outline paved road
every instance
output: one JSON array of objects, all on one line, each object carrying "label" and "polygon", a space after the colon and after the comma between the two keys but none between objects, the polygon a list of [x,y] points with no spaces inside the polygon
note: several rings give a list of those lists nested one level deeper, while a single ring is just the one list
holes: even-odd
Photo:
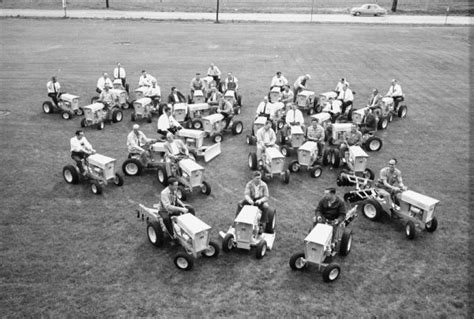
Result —
[{"label": "paved road", "polygon": [[[463,16],[443,16],[388,15],[383,17],[355,17],[348,14],[314,14],[313,16],[306,14],[273,14],[251,13],[219,13],[219,21],[247,21],[270,22],[302,22],[325,23],[383,24],[399,24],[422,25],[474,25],[473,17]],[[215,21],[215,13],[170,12],[127,11],[105,10],[67,10],[67,17],[76,18],[140,19],[161,20],[196,20]],[[31,17],[36,18],[40,17],[55,18],[64,17],[64,10],[43,10],[21,9],[0,9],[0,17]]]}]

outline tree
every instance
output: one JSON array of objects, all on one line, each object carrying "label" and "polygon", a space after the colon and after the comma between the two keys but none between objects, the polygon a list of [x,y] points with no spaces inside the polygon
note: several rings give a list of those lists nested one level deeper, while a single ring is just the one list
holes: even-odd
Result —
[{"label": "tree", "polygon": [[398,0],[393,0],[392,5],[391,11],[394,12],[396,12],[398,3]]}]

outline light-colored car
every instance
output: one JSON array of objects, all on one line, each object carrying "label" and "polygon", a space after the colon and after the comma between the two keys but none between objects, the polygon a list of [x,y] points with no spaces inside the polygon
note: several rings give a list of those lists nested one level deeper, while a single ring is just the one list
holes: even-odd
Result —
[{"label": "light-colored car", "polygon": [[387,10],[381,7],[377,4],[364,4],[359,7],[355,7],[350,10],[350,13],[355,16],[364,15],[369,15],[378,16],[385,15],[387,14]]}]

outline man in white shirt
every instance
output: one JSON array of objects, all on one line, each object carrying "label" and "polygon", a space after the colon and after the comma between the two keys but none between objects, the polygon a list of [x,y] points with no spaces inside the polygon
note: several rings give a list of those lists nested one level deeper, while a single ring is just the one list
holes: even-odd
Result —
[{"label": "man in white shirt", "polygon": [[392,79],[391,84],[387,93],[386,96],[391,97],[394,99],[394,109],[397,110],[399,102],[403,101],[405,99],[404,98],[401,86],[399,83],[396,79]]},{"label": "man in white shirt", "polygon": [[113,73],[114,79],[120,79],[124,88],[128,91],[128,87],[126,84],[126,72],[124,68],[122,67],[120,62],[118,62],[116,67],[114,68]]},{"label": "man in white shirt", "polygon": [[96,92],[99,94],[103,91],[105,86],[109,86],[109,88],[113,87],[113,83],[109,77],[107,73],[104,72],[102,76],[98,79],[97,83]]},{"label": "man in white shirt", "polygon": [[146,87],[151,87],[153,82],[157,82],[156,78],[149,74],[144,70],[142,70],[142,75],[140,76],[138,86],[141,87],[145,86]]},{"label": "man in white shirt", "polygon": [[237,92],[239,87],[238,80],[231,72],[229,72],[224,82],[223,89],[223,93],[224,93],[229,90],[232,90],[234,93],[235,101],[236,99],[238,105],[241,106],[241,97]]},{"label": "man in white shirt", "polygon": [[299,76],[293,85],[294,93],[294,100],[292,101],[296,101],[296,100],[298,93],[304,90],[306,90],[307,82],[307,81],[311,79],[311,76],[308,74],[304,74],[306,75]]},{"label": "man in white shirt", "polygon": [[190,85],[191,98],[193,98],[195,89],[196,90],[201,90],[205,96],[206,93],[205,90],[205,84],[203,80],[202,79],[201,80],[200,73],[196,73],[196,76],[191,80]]},{"label": "man in white shirt", "polygon": [[154,81],[153,80],[152,85],[148,92],[148,95],[152,100],[155,107],[160,103],[161,99],[161,90],[160,86],[157,85],[156,81]]},{"label": "man in white shirt", "polygon": [[341,109],[342,114],[345,114],[347,108],[353,104],[353,101],[354,97],[352,91],[347,83],[345,83],[342,88],[342,90],[339,94],[337,98],[339,100],[342,102]]},{"label": "man in white shirt", "polygon": [[266,148],[269,147],[274,147],[276,142],[276,135],[274,131],[271,127],[272,126],[272,122],[268,119],[264,127],[260,128],[257,132],[256,136],[257,140],[257,159],[259,162],[262,158],[262,155]]},{"label": "man in white shirt", "polygon": [[297,104],[293,103],[290,110],[286,112],[286,119],[285,117],[286,125],[283,127],[282,132],[286,138],[287,137],[289,136],[291,132],[291,126],[297,125],[301,126],[301,127],[304,133],[305,132],[304,119],[302,112],[298,109],[297,108]]},{"label": "man in white shirt", "polygon": [[294,99],[294,94],[292,90],[290,90],[290,86],[289,85],[285,85],[282,94],[281,102],[284,103],[285,109],[293,103]]},{"label": "man in white shirt", "polygon": [[288,80],[284,77],[280,71],[279,70],[273,78],[272,78],[270,90],[271,89],[274,87],[279,87],[282,92],[284,88],[284,86],[288,84]]},{"label": "man in white shirt", "polygon": [[84,160],[90,155],[95,153],[95,151],[87,140],[84,136],[84,132],[81,130],[77,130],[74,137],[70,139],[70,144],[71,158],[76,162],[80,171],[84,176],[86,173],[84,167]]},{"label": "man in white shirt", "polygon": [[223,97],[222,93],[218,92],[217,88],[215,87],[211,87],[211,89],[209,93],[208,92],[207,101],[206,101],[209,105],[213,106],[217,106],[220,102],[219,102]]},{"label": "man in white shirt", "polygon": [[52,99],[56,106],[58,106],[59,99],[61,94],[60,90],[61,88],[60,84],[57,81],[55,76],[54,75],[51,79],[51,81],[47,82],[47,86],[48,96]]},{"label": "man in white shirt", "polygon": [[159,117],[157,125],[157,132],[165,137],[170,131],[173,135],[174,134],[180,129],[182,129],[182,126],[176,121],[172,115],[172,113],[171,109],[168,105],[164,110],[164,113]]},{"label": "man in white shirt", "polygon": [[[147,155],[147,151],[141,147],[144,146],[144,145],[153,141],[153,139],[151,139],[147,138],[143,132],[139,130],[139,126],[138,124],[134,124],[133,126],[133,130],[128,134],[127,139],[127,148],[129,153],[132,154],[137,153],[144,157]],[[151,152],[149,152],[150,157],[152,156]]]},{"label": "man in white shirt", "polygon": [[347,84],[349,87],[349,83],[348,80],[347,82],[345,78],[341,78],[339,82],[338,82],[334,91],[339,94],[343,89],[344,84]]},{"label": "man in white shirt", "polygon": [[272,103],[269,102],[268,96],[264,96],[263,100],[258,106],[256,112],[256,117],[263,116],[269,119],[273,111],[272,107]]},{"label": "man in white shirt", "polygon": [[213,63],[211,63],[208,69],[207,74],[208,76],[212,77],[215,83],[216,83],[216,87],[219,88],[220,82],[221,72],[217,66]]}]

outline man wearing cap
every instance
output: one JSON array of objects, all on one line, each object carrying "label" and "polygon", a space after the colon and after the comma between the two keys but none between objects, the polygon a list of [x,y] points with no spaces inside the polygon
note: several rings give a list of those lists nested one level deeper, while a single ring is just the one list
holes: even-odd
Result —
[{"label": "man wearing cap", "polygon": [[96,153],[92,146],[85,137],[83,130],[78,130],[75,132],[75,136],[70,139],[70,144],[71,158],[76,162],[80,171],[84,176],[86,173],[84,167],[84,160],[90,155]]},{"label": "man wearing cap", "polygon": [[304,90],[306,90],[307,81],[311,79],[311,77],[309,74],[305,74],[298,77],[296,81],[295,81],[293,85],[294,93],[294,100],[293,100],[295,103],[298,93]]},{"label": "man wearing cap", "polygon": [[108,85],[105,85],[103,90],[100,94],[99,97],[98,102],[102,102],[104,105],[104,109],[106,110],[117,103],[118,103],[118,96],[117,96],[110,90]]},{"label": "man wearing cap", "polygon": [[212,77],[215,83],[217,88],[219,87],[220,83],[221,72],[217,66],[213,63],[211,63],[208,69],[207,74],[210,77]]},{"label": "man wearing cap", "polygon": [[163,222],[168,231],[172,239],[174,235],[174,232],[171,220],[171,216],[178,216],[182,214],[189,213],[187,212],[194,214],[194,210],[191,206],[186,206],[178,197],[177,191],[179,186],[178,180],[174,178],[170,178],[168,181],[168,185],[160,194],[159,214],[163,218]]},{"label": "man wearing cap", "polygon": [[157,132],[165,137],[166,137],[168,132],[175,134],[178,130],[182,129],[182,126],[178,123],[180,122],[176,121],[172,115],[171,107],[167,105],[164,109],[164,113],[159,117],[157,124]]},{"label": "man wearing cap", "polygon": [[319,202],[317,207],[315,211],[315,216],[313,219],[313,226],[320,222],[330,221],[337,225],[342,222],[345,218],[347,210],[343,200],[336,195],[336,188],[330,187],[325,189],[323,198]]},{"label": "man wearing cap", "polygon": [[274,87],[276,87],[280,88],[281,92],[282,90],[283,92],[284,86],[288,84],[288,80],[284,77],[280,71],[279,70],[273,78],[272,78],[270,90],[271,89]]},{"label": "man wearing cap", "polygon": [[404,98],[401,86],[397,80],[396,79],[392,79],[391,84],[387,93],[386,96],[391,97],[394,99],[394,109],[397,110],[399,102],[403,101],[405,99]]},{"label": "man wearing cap", "polygon": [[205,96],[206,93],[205,90],[205,86],[204,82],[200,77],[200,73],[196,73],[196,76],[191,80],[190,84],[191,98],[193,98],[195,90],[201,90]]},{"label": "man wearing cap", "polygon": [[105,86],[108,86],[109,88],[113,87],[113,84],[107,73],[104,72],[102,76],[98,79],[97,84],[96,91],[99,95],[104,90]]},{"label": "man wearing cap", "polygon": [[127,148],[129,153],[132,154],[136,153],[140,154],[143,159],[146,155],[148,155],[152,158],[152,153],[147,151],[141,147],[144,146],[144,145],[153,141],[153,139],[151,139],[147,138],[143,132],[139,130],[139,125],[134,123],[132,131],[128,134],[127,139]]},{"label": "man wearing cap", "polygon": [[116,67],[114,68],[113,73],[114,79],[120,79],[124,88],[126,88],[126,89],[128,93],[128,85],[126,85],[126,72],[124,68],[122,67],[120,62],[118,62]]},{"label": "man wearing cap", "polygon": [[186,102],[186,98],[185,97],[175,86],[171,87],[171,92],[168,96],[168,104],[172,104],[173,105],[177,103],[184,103]]},{"label": "man wearing cap", "polygon": [[60,85],[57,81],[55,76],[52,76],[51,81],[47,82],[47,87],[48,95],[53,101],[56,107],[57,105],[58,107],[58,103],[61,93],[60,91],[61,87]]},{"label": "man wearing cap", "polygon": [[312,118],[311,123],[307,130],[307,140],[310,141],[317,143],[318,147],[318,155],[321,155],[324,147],[325,137],[325,131],[323,127],[319,124],[319,120],[316,118]]},{"label": "man wearing cap", "polygon": [[139,79],[138,87],[151,87],[153,83],[153,82],[157,82],[156,78],[146,72],[146,70],[142,70],[142,73]]},{"label": "man wearing cap", "polygon": [[244,205],[253,205],[258,207],[262,212],[262,216],[260,220],[261,223],[266,223],[268,214],[269,204],[268,206],[269,193],[267,184],[262,180],[262,174],[259,170],[253,173],[253,179],[246,184],[244,194],[244,199],[238,203],[237,212],[236,216],[240,211]]},{"label": "man wearing cap", "polygon": [[380,170],[379,178],[380,176],[379,184],[378,186],[386,190],[391,193],[392,198],[395,203],[399,204],[399,196],[401,192],[406,190],[407,188],[403,183],[401,172],[399,169],[395,168],[397,161],[395,158],[391,158],[388,162],[388,167],[385,167]]}]

